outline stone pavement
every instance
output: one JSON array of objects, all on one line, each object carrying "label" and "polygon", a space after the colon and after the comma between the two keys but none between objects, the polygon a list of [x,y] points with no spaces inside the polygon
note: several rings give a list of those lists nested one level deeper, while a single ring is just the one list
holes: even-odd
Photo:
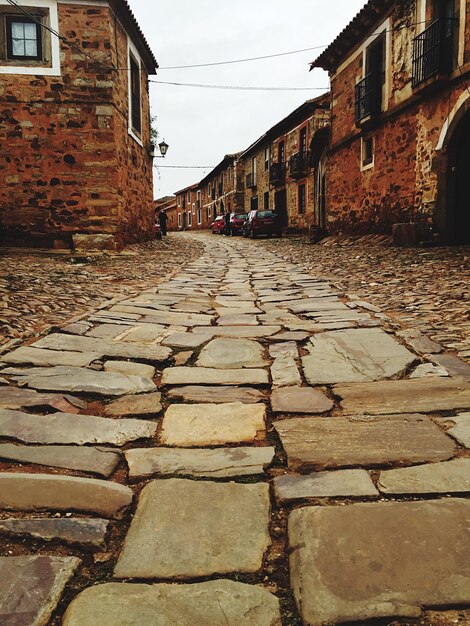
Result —
[{"label": "stone pavement", "polygon": [[0,624],[11,626],[131,626],[274,626],[375,623],[445,626],[470,623],[470,451],[470,387],[468,365],[421,335],[402,329],[393,334],[373,302],[353,302],[336,286],[248,241],[211,237],[204,254],[171,278],[32,343],[3,354],[0,371]]}]

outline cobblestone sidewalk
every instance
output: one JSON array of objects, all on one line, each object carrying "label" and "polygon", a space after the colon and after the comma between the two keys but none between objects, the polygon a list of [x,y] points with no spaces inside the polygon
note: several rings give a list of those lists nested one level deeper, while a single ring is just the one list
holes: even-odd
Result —
[{"label": "cobblestone sidewalk", "polygon": [[149,287],[0,358],[0,623],[63,626],[176,626],[284,626],[353,623],[360,626],[375,622],[404,626],[448,626],[470,622],[470,502],[470,366],[424,334],[404,328],[394,332],[374,303],[349,298],[341,287],[248,241],[205,237],[206,252],[159,285]]}]

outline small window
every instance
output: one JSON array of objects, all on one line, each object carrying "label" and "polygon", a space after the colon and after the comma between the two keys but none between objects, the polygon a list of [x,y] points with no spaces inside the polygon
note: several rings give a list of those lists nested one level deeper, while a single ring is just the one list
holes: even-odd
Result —
[{"label": "small window", "polygon": [[299,214],[303,214],[305,213],[306,205],[306,189],[305,184],[303,184],[298,186],[298,210]]},{"label": "small window", "polygon": [[178,227],[181,227],[182,221],[182,217],[181,213],[178,213]]},{"label": "small window", "polygon": [[284,141],[280,141],[278,145],[278,162],[279,164],[283,164],[285,161],[285,145]]},{"label": "small window", "polygon": [[303,127],[300,131],[299,144],[300,147],[299,152],[304,155],[307,151],[307,127]]},{"label": "small window", "polygon": [[256,185],[257,181],[257,162],[256,157],[253,157],[252,160],[252,170],[253,184]]},{"label": "small window", "polygon": [[192,213],[190,210],[187,214],[187,216],[188,226],[192,226]]},{"label": "small window", "polygon": [[250,207],[251,211],[254,211],[258,209],[258,197],[252,197],[250,201]]},{"label": "small window", "polygon": [[198,225],[201,225],[202,223],[202,213],[201,209],[198,209],[197,211],[197,215]]},{"label": "small window", "polygon": [[41,25],[30,19],[17,16],[6,17],[7,54],[7,58],[13,60],[42,60],[42,48]]},{"label": "small window", "polygon": [[142,128],[141,101],[141,74],[139,65],[135,58],[131,54],[130,59],[130,70],[131,92],[131,114],[132,130],[136,132],[140,135]]},{"label": "small window", "polygon": [[362,140],[362,166],[365,167],[372,165],[374,161],[374,145],[372,137],[364,137]]},{"label": "small window", "polygon": [[269,192],[265,192],[264,195],[264,203],[263,201],[264,210],[269,210],[269,200],[270,202],[269,196]]},{"label": "small window", "polygon": [[269,168],[270,160],[270,151],[268,146],[267,148],[265,148],[265,159],[264,168],[266,172]]}]

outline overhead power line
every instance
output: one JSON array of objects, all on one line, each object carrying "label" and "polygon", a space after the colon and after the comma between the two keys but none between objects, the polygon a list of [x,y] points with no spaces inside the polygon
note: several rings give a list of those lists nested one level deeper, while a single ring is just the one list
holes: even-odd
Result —
[{"label": "overhead power line", "polygon": [[183,169],[213,169],[217,166],[210,165],[212,166],[198,166],[176,165],[161,165],[157,164],[153,166],[155,167],[153,168],[162,168]]},{"label": "overhead power line", "polygon": [[188,83],[184,83],[165,81],[153,80],[149,80],[150,83],[187,87],[213,89],[230,90],[259,91],[309,91],[316,90],[327,91],[329,87],[271,87],[249,86],[219,85]]}]

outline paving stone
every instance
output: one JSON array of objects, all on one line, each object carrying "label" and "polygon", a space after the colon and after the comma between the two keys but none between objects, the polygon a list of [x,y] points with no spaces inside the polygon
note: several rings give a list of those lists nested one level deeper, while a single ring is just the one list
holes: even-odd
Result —
[{"label": "paving stone", "polygon": [[106,478],[113,473],[121,458],[120,452],[112,449],[77,446],[28,446],[4,443],[0,445],[0,458],[8,460],[45,466],[54,467],[97,474]]},{"label": "paving stone", "polygon": [[55,367],[51,368],[32,368],[14,371],[6,370],[12,374],[16,373],[15,380],[31,388],[43,391],[61,391],[75,393],[86,393],[105,396],[120,396],[146,393],[155,390],[155,385],[151,379],[108,372],[101,372],[83,368],[63,367]]},{"label": "paving stone", "polygon": [[80,408],[86,408],[87,403],[72,396],[68,395],[40,393],[31,389],[25,389],[13,387],[0,388],[0,408],[12,409],[33,408],[47,408],[70,413],[74,412],[78,413]]},{"label": "paving stone", "polygon": [[94,328],[87,333],[87,337],[95,337],[101,339],[113,339],[123,334],[126,330],[130,330],[133,326],[124,326],[121,324],[100,324]]},{"label": "paving stone", "polygon": [[329,411],[334,407],[334,402],[318,390],[307,387],[292,387],[273,390],[270,401],[273,412],[278,413],[294,413],[321,414]]},{"label": "paving stone", "polygon": [[457,499],[435,501],[357,504],[339,507],[308,507],[294,510],[289,517],[289,543],[291,547],[291,583],[303,623],[314,625],[355,622],[376,618],[420,617],[421,607],[436,606],[448,607],[468,604],[470,591],[468,517],[470,513],[470,502]]},{"label": "paving stone", "polygon": [[294,301],[287,304],[287,308],[296,313],[304,313],[330,311],[343,311],[347,312],[349,310],[347,306],[338,300],[331,302],[325,302],[322,300],[311,298],[306,298],[308,299]]},{"label": "paving stone", "polygon": [[212,368],[194,367],[174,367],[163,370],[162,385],[185,385],[189,384],[226,385],[265,385],[269,384],[268,375],[265,370],[257,369],[237,369],[225,370]]},{"label": "paving stone", "polygon": [[330,384],[342,382],[359,382],[380,380],[394,376],[413,363],[416,357],[383,331],[379,329],[358,329],[342,331],[327,332],[310,339],[312,345],[309,356],[303,357],[302,362],[306,378],[310,384]]},{"label": "paving stone", "polygon": [[[270,502],[268,485],[263,483],[251,484],[200,482],[190,480],[170,479],[150,482],[141,493],[137,509],[114,573],[116,577],[137,578],[181,579],[232,573],[255,573],[261,569],[264,554],[270,543],[269,529]],[[178,507],[178,516],[174,515],[176,502]]]},{"label": "paving stone", "polygon": [[129,474],[130,478],[145,477],[155,475],[184,475],[197,477],[220,478],[262,474],[265,467],[271,464],[274,458],[275,452],[274,447],[239,447],[235,448],[213,449],[190,449],[147,448],[130,450],[125,453],[129,468]]},{"label": "paving stone", "polygon": [[293,358],[297,358],[299,354],[297,344],[294,340],[286,342],[271,344],[269,348],[269,353],[272,358],[275,358],[282,355],[286,355]]},{"label": "paving stone", "polygon": [[33,556],[16,556],[14,557],[0,557],[0,623],[5,626],[47,626],[54,612],[60,601],[66,585],[73,576],[81,563],[80,559],[73,557]]},{"label": "paving stone", "polygon": [[152,324],[144,324],[139,326],[135,326],[122,334],[118,337],[120,341],[135,343],[153,344],[165,336],[166,327],[162,325]]},{"label": "paving stone", "polygon": [[124,306],[113,307],[112,311],[131,313],[137,313],[141,315],[145,315],[153,323],[157,324],[170,325],[174,324],[187,327],[198,326],[211,326],[214,317],[209,315],[187,313],[168,311],[160,311],[152,309]]},{"label": "paving stone", "polygon": [[284,475],[276,477],[273,482],[275,494],[278,501],[285,503],[314,498],[359,497],[365,498],[380,496],[367,471],[363,470],[343,470],[331,472],[321,472],[304,476],[296,475]]},{"label": "paving stone", "polygon": [[273,362],[271,369],[272,384],[276,387],[301,386],[302,380],[295,361],[293,358],[287,355],[280,355]]},{"label": "paving stone", "polygon": [[261,325],[257,326],[247,326],[243,327],[237,326],[223,326],[206,328],[202,327],[196,327],[193,329],[193,333],[201,333],[205,334],[211,338],[216,337],[252,338],[260,338],[269,337],[281,331],[281,327],[277,325]]},{"label": "paving stone", "polygon": [[272,337],[271,336],[271,340],[276,341],[283,341],[281,342],[288,341],[286,342],[292,341],[301,342],[305,340],[310,336],[308,332],[293,331],[291,332],[283,332]]},{"label": "paving stone", "polygon": [[256,315],[239,314],[237,315],[228,315],[220,316],[217,320],[217,325],[222,326],[258,326],[258,321]]},{"label": "paving stone", "polygon": [[260,314],[263,312],[257,306],[251,305],[240,307],[226,307],[216,306],[215,310],[220,317],[227,316],[253,315]]},{"label": "paving stone", "polygon": [[287,454],[289,467],[295,469],[311,469],[318,470],[330,468],[354,466],[373,466],[394,463],[405,465],[429,461],[434,462],[447,460],[453,457],[455,452],[454,443],[427,417],[415,415],[368,418],[362,420],[337,417],[327,419],[309,418],[302,418],[277,421],[274,425]]},{"label": "paving stone", "polygon": [[174,365],[178,367],[187,365],[192,358],[194,353],[192,352],[194,351],[182,351],[184,352],[179,352],[174,355]]},{"label": "paving stone", "polygon": [[19,441],[29,444],[107,444],[121,446],[127,443],[141,439],[154,437],[158,426],[151,422],[132,419],[125,419],[115,420],[95,416],[58,413],[50,415],[37,415],[4,409],[0,413],[0,437]]},{"label": "paving stone", "polygon": [[72,335],[58,334],[51,334],[32,345],[36,348],[39,348],[60,351],[65,351],[92,352],[97,353],[102,357],[110,357],[124,359],[138,359],[148,361],[154,363],[162,363],[169,359],[172,353],[170,348],[157,345],[133,344],[133,343],[100,339],[92,337],[80,337]]},{"label": "paving stone", "polygon": [[161,343],[165,346],[170,346],[178,348],[199,348],[210,340],[210,335],[206,336],[202,334],[198,334],[186,332],[182,333],[175,333],[165,338]]},{"label": "paving stone", "polygon": [[452,417],[438,419],[442,423],[450,422],[455,425],[447,431],[449,435],[453,437],[456,441],[465,447],[470,449],[470,412],[462,413]]},{"label": "paving stone", "polygon": [[133,623],[148,626],[219,626],[223,624],[230,626],[281,626],[279,602],[273,594],[261,587],[227,580],[216,580],[207,582],[185,585],[158,584],[154,585],[109,583],[88,588],[74,599],[67,610],[63,622],[63,626],[95,626],[99,624],[129,625]]},{"label": "paving stone", "polygon": [[416,329],[405,329],[407,330],[400,331],[396,333],[398,337],[404,339],[408,346],[410,346],[412,350],[421,355],[430,354],[436,354],[443,351],[442,346],[436,342],[433,341]]},{"label": "paving stone", "polygon": [[422,465],[413,467],[390,470],[381,473],[378,485],[381,492],[388,494],[412,494],[465,493],[470,492],[470,459],[462,458],[447,462]]},{"label": "paving stone", "polygon": [[144,378],[151,379],[155,376],[155,369],[153,366],[126,361],[108,361],[104,363],[104,371],[111,372],[121,373],[126,375],[137,376]]},{"label": "paving stone", "polygon": [[161,393],[156,392],[137,396],[126,396],[105,405],[104,410],[106,414],[113,417],[130,416],[151,416],[159,414],[162,410],[161,397]]},{"label": "paving stone", "polygon": [[359,300],[357,300],[349,304],[349,305],[354,304],[354,307],[359,307],[376,313],[380,313],[383,311],[380,308],[367,302]]},{"label": "paving stone", "polygon": [[433,355],[429,357],[436,365],[443,367],[447,370],[450,376],[460,378],[470,383],[470,365],[466,363],[456,356],[447,354],[439,354],[437,355]]},{"label": "paving stone", "polygon": [[265,435],[265,407],[261,404],[228,403],[215,405],[206,404],[176,405],[171,405],[167,410],[164,417],[160,438],[163,445],[184,447],[207,446],[243,443],[251,443]]},{"label": "paving stone", "polygon": [[21,347],[1,357],[2,363],[15,364],[28,364],[36,366],[61,366],[84,367],[89,365],[100,358],[100,354],[91,352],[76,352],[58,351],[36,348],[27,346]]},{"label": "paving stone", "polygon": [[254,368],[261,368],[267,363],[263,357],[263,347],[257,342],[245,339],[230,339],[220,338],[213,340],[203,348],[197,362],[197,366],[221,369]]},{"label": "paving stone", "polygon": [[92,513],[106,517],[120,518],[132,502],[133,494],[131,489],[117,483],[102,480],[55,475],[18,473],[0,473],[0,509],[19,511],[71,511]]},{"label": "paving stone", "polygon": [[63,327],[62,331],[68,334],[82,335],[88,332],[92,328],[92,324],[86,321],[77,321],[79,322],[74,322]]},{"label": "paving stone", "polygon": [[448,411],[458,409],[470,409],[470,384],[456,379],[434,378],[418,380],[390,381],[349,385],[339,385],[334,388],[335,395],[342,398],[341,406],[346,414],[384,414],[430,412]]},{"label": "paving stone", "polygon": [[410,380],[416,379],[432,377],[448,377],[449,375],[448,371],[443,367],[434,365],[430,363],[424,363],[426,364],[419,365],[410,376]]},{"label": "paving stone", "polygon": [[186,402],[205,403],[215,403],[219,404],[224,403],[241,402],[247,404],[259,403],[266,399],[265,395],[260,390],[247,387],[209,386],[199,386],[189,386],[170,389],[167,393],[168,399],[179,399]]},{"label": "paving stone", "polygon": [[41,518],[35,519],[21,519],[13,518],[0,520],[0,535],[4,535],[20,537],[28,537],[45,541],[58,541],[72,545],[77,545],[87,550],[102,550],[106,548],[106,537],[109,521],[102,519],[86,519],[82,518],[76,519],[72,518],[54,519]]}]

